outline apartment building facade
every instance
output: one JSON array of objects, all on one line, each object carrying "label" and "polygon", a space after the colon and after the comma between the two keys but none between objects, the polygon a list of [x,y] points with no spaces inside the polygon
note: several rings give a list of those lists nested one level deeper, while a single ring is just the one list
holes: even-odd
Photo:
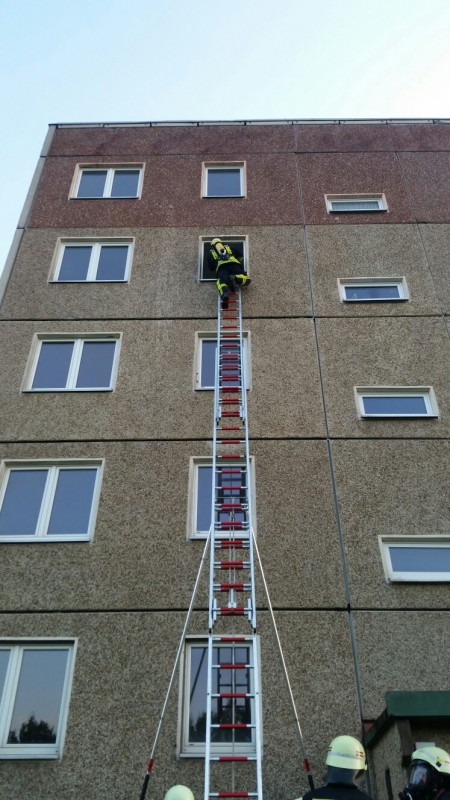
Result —
[{"label": "apartment building facade", "polygon": [[[397,796],[414,743],[429,740],[450,750],[448,665],[449,655],[450,516],[448,498],[450,411],[450,125],[445,121],[362,121],[53,125],[49,131],[1,280],[0,427],[0,799],[138,798],[210,521],[211,449],[217,298],[205,255],[210,238],[219,233],[241,251],[253,283],[243,297],[250,430],[257,537],[293,691],[316,782],[320,782],[329,740],[342,732],[366,738],[372,794],[381,800]],[[207,579],[203,577],[162,735],[148,796],[161,797],[173,783],[185,783],[201,796],[203,778],[205,674],[201,664],[207,630]],[[258,586],[265,792],[267,798],[297,798],[308,788],[265,601]]]}]

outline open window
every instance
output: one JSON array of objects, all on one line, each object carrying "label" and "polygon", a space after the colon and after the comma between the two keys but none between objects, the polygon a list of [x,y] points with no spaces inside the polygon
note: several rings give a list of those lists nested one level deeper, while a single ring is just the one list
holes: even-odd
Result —
[{"label": "open window", "polygon": [[[200,237],[199,250],[199,282],[216,281],[217,279],[214,265],[210,263],[209,246],[214,237]],[[243,258],[243,267],[247,273],[249,272],[248,253],[248,240],[246,236],[221,235],[218,232],[217,237],[221,239],[224,244],[228,244],[238,256]]]},{"label": "open window", "polygon": [[[195,351],[194,378],[194,388],[197,390],[213,390],[215,381],[216,358],[217,352],[217,337],[215,333],[209,332],[196,332]],[[244,330],[243,335],[243,355],[245,375],[245,384],[247,389],[251,389],[250,350],[250,333]],[[234,385],[236,381],[231,380],[228,385]],[[231,348],[229,352],[235,352]],[[223,385],[227,385],[226,379]],[[227,348],[225,342],[223,347]],[[222,352],[228,352],[226,349]]]}]

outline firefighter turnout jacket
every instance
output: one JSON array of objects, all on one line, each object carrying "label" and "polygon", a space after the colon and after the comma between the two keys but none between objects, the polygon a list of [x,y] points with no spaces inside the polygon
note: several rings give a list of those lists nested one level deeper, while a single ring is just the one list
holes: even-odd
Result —
[{"label": "firefighter turnout jacket", "polygon": [[306,793],[302,798],[298,798],[298,800],[371,800],[370,796],[356,787],[356,786],[345,784],[328,784],[324,786]]}]

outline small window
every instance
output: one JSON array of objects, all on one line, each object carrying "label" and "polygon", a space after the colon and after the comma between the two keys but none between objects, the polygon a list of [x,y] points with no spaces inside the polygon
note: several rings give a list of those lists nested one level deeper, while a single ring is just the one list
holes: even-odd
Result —
[{"label": "small window", "polygon": [[404,301],[409,299],[407,287],[405,278],[380,278],[366,278],[342,279],[338,281],[340,297],[343,302],[387,302]]},{"label": "small window", "polygon": [[408,418],[427,417],[434,418],[438,416],[438,411],[433,389],[429,387],[371,387],[365,388],[355,387],[356,402],[360,417],[365,418],[396,418],[403,417]]},{"label": "small window", "polygon": [[367,213],[384,211],[388,211],[386,200],[384,194],[367,195],[368,194],[356,194],[354,195],[325,195],[327,210],[330,213]]},{"label": "small window", "polygon": [[450,582],[450,536],[416,536],[408,537],[380,536],[379,541],[385,573],[388,582]]},{"label": "small window", "polygon": [[59,758],[62,753],[72,678],[75,649],[75,642],[61,642],[11,643],[2,639],[0,643],[0,759],[42,759]]},{"label": "small window", "polygon": [[203,165],[203,178],[202,197],[241,197],[245,196],[245,166],[244,162],[231,162],[227,163],[209,163]]},{"label": "small window", "polygon": [[126,165],[114,167],[96,167],[86,166],[77,168],[74,190],[71,196],[80,199],[92,199],[109,198],[113,199],[136,198],[140,196],[143,170],[142,166]]},{"label": "small window", "polygon": [[120,338],[119,334],[105,334],[74,338],[69,335],[56,335],[48,336],[44,334],[38,336],[35,343],[29,382],[24,391],[109,391],[113,389],[116,377]]},{"label": "small window", "polygon": [[[181,678],[181,720],[180,755],[202,756],[205,752],[206,724],[207,643],[205,639],[188,639],[185,645],[184,669]],[[250,694],[254,692],[254,671],[250,665],[254,664],[253,641],[248,641],[241,644],[213,645],[213,664],[218,665],[243,664],[242,668],[224,669],[213,669],[213,693]],[[248,697],[224,698],[214,697],[212,701],[212,715],[213,723],[243,723],[251,725],[255,723],[255,702],[261,703],[260,696],[257,700]],[[211,748],[213,754],[232,755],[234,747],[238,746],[240,753],[251,755],[255,752],[254,728],[235,729],[212,729]]]},{"label": "small window", "polygon": [[[195,390],[214,390],[217,346],[217,338],[215,334],[201,332],[196,334],[196,338],[195,351],[196,355],[195,374]],[[245,380],[247,389],[251,388],[250,383],[249,356],[249,336],[248,332],[243,332],[243,353],[245,373]],[[235,385],[236,381],[232,379],[228,382],[230,386]],[[230,349],[230,353],[235,351]],[[227,385],[227,380],[223,383]]]},{"label": "small window", "polygon": [[58,249],[56,264],[53,281],[58,282],[123,282],[128,281],[131,265],[133,246],[132,240],[114,240],[98,242],[86,240],[75,241],[71,240],[62,241]]},{"label": "small window", "polygon": [[[214,265],[210,263],[209,248],[210,243],[214,237],[200,237],[199,264],[199,278],[200,282],[211,281],[216,281],[217,277]],[[248,251],[248,246],[247,237],[221,236],[219,233],[218,236],[224,243],[229,245],[238,256],[243,258],[243,267],[249,274]]]},{"label": "small window", "polygon": [[[208,536],[211,524],[212,480],[212,459],[207,457],[194,457],[190,461],[189,498],[187,536],[191,539],[204,539]],[[241,489],[242,481],[241,476],[232,477],[228,475],[226,479],[226,487],[220,492],[225,501],[229,498],[237,499],[245,497]],[[252,515],[253,525],[256,535],[254,468],[253,458],[250,458],[250,473],[252,504]],[[245,515],[235,512],[235,521],[243,521]],[[224,513],[221,517],[221,521],[229,521],[229,513]],[[230,462],[229,466],[233,468],[234,462]],[[226,538],[228,534],[225,532],[222,538]]]},{"label": "small window", "polygon": [[0,542],[86,541],[92,538],[94,528],[100,490],[102,467],[102,461],[76,462],[63,461],[59,463],[37,462],[16,462],[10,461],[3,464],[3,478],[0,490]]}]

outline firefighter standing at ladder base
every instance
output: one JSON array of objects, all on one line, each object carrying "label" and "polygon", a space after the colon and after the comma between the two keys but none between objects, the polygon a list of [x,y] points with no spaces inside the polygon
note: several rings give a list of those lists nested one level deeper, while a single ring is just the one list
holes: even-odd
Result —
[{"label": "firefighter standing at ladder base", "polygon": [[313,800],[323,798],[330,800],[370,800],[369,796],[358,788],[358,784],[363,780],[367,768],[365,752],[363,747],[358,740],[353,737],[344,735],[336,737],[330,744],[326,761],[327,766],[326,785],[317,789],[307,792],[300,800]]},{"label": "firefighter standing at ladder base", "polygon": [[440,748],[432,746],[418,749],[412,754],[408,786],[398,794],[400,800],[450,800],[450,755]]},{"label": "firefighter standing at ladder base", "polygon": [[224,244],[219,238],[214,238],[210,245],[210,259],[212,268],[216,270],[217,280],[216,284],[222,300],[222,309],[228,308],[229,291],[235,289],[236,284],[240,286],[246,286],[251,282],[246,273],[242,263],[244,259],[236,255],[228,244]]}]

